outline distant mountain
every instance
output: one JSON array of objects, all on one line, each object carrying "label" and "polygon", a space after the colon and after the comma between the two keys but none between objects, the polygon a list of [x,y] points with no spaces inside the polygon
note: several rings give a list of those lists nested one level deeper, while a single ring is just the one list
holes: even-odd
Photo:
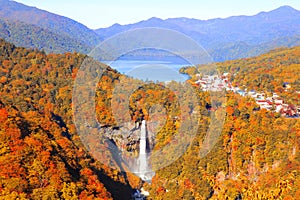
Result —
[{"label": "distant mountain", "polygon": [[271,50],[281,47],[291,47],[300,46],[300,34],[298,35],[282,37],[275,39],[271,41],[256,45],[249,45],[248,43],[244,42],[239,42],[222,46],[223,47],[213,49],[209,52],[212,57],[213,57],[215,61],[218,61],[233,60],[237,58],[243,58],[256,56],[265,53],[269,52]]},{"label": "distant mountain", "polygon": [[0,18],[0,38],[4,38],[7,41],[14,43],[15,45],[30,48],[35,48],[49,52],[57,53],[70,52],[76,51],[78,52],[87,53],[92,49],[82,42],[80,42],[75,39],[68,36],[58,34],[53,32],[46,29],[41,28],[37,26],[17,21],[13,22],[14,21],[5,20]]},{"label": "distant mountain", "polygon": [[54,33],[63,37],[68,37],[78,41],[80,43],[84,44],[88,46],[92,46],[97,45],[100,40],[100,36],[95,33],[94,31],[79,23],[71,19],[61,16],[42,10],[9,0],[0,0],[0,18],[6,19],[10,21],[20,21],[29,24],[35,25],[44,29],[46,29]]},{"label": "distant mountain", "polygon": [[[277,47],[282,46],[289,46],[293,44],[288,44],[291,39],[285,40],[290,37],[299,40],[300,30],[300,11],[288,6],[284,6],[269,12],[262,12],[253,16],[236,16],[223,19],[200,20],[185,18],[176,18],[163,20],[158,18],[153,18],[133,24],[125,25],[114,24],[113,26],[94,30],[105,39],[106,38],[124,31],[137,28],[152,27],[158,27],[172,29],[183,33],[189,36],[198,42],[213,55],[216,61],[221,61],[227,59],[233,59],[257,55],[260,53],[267,52],[271,46]],[[256,54],[248,54],[247,52],[253,52],[253,49],[261,48]],[[228,48],[232,53],[227,52]],[[274,41],[276,45],[271,45]],[[221,52],[223,48],[225,52]],[[227,53],[227,55],[222,54]]]},{"label": "distant mountain", "polygon": [[284,6],[269,12],[262,12],[252,16],[238,16],[221,19],[202,20],[185,18],[175,18],[163,20],[155,17],[133,24],[125,25],[115,24],[111,27],[98,29],[94,31],[79,23],[71,19],[42,10],[9,0],[0,0],[0,37],[19,46],[42,49],[48,52],[62,53],[68,51],[77,51],[83,53],[87,53],[101,41],[112,36],[124,31],[137,28],[152,27],[160,27],[178,31],[187,35],[194,39],[210,53],[215,61],[222,61],[254,56],[264,53],[274,48],[281,47],[292,47],[300,44],[300,11],[294,9],[288,6]]}]

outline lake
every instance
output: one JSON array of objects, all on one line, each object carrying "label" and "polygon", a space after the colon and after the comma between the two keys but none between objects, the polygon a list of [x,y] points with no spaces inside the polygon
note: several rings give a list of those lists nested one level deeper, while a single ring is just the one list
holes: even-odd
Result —
[{"label": "lake", "polygon": [[162,60],[117,60],[115,61],[101,61],[115,69],[121,73],[131,77],[143,80],[154,81],[154,82],[158,81],[162,82],[171,81],[184,82],[190,77],[187,75],[179,73],[179,69],[185,66],[189,66],[188,63],[168,61]]}]

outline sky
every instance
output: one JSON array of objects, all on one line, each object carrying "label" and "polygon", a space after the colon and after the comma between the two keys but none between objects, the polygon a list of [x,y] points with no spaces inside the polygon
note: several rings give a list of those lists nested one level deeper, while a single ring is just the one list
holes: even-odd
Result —
[{"label": "sky", "polygon": [[300,0],[14,0],[27,5],[32,6],[73,19],[83,24],[92,29],[103,28],[110,26],[116,23],[123,24],[121,25],[134,23],[154,17],[165,19],[179,17],[185,17],[205,20],[215,18],[225,18],[230,16],[245,15],[254,15],[262,11],[269,11],[284,5],[288,5],[300,11]]}]

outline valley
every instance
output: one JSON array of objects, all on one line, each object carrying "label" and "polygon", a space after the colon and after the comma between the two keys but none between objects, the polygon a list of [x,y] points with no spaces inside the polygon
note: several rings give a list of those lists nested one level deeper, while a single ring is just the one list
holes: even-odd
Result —
[{"label": "valley", "polygon": [[[0,0],[0,199],[52,199],[81,200],[107,199],[128,200],[133,199],[166,200],[170,199],[249,200],[269,199],[298,200],[300,196],[300,17],[300,11],[288,5],[283,5],[270,11],[265,11],[249,16],[242,15],[204,20],[185,17],[162,18],[154,17],[130,24],[115,24],[106,28],[92,29],[70,18],[10,0]],[[189,43],[161,33],[145,36],[148,27],[154,27],[158,30],[166,30],[183,36]],[[161,42],[174,51],[169,52],[162,48],[134,48],[139,45],[143,47],[153,43],[157,44],[158,39],[168,40]],[[195,42],[205,55],[195,55],[196,49],[182,48]],[[208,58],[202,63],[190,63],[196,56]],[[101,45],[110,43],[112,37],[115,46],[105,49]],[[129,35],[135,29],[145,30],[139,35]],[[111,55],[120,55],[114,60],[100,60]],[[118,52],[133,46],[133,51]],[[177,49],[186,49],[190,51],[177,53]],[[143,42],[142,37],[151,39]],[[99,10],[104,13],[105,6]],[[101,15],[103,20],[109,16]],[[124,38],[130,41],[123,43]]]}]

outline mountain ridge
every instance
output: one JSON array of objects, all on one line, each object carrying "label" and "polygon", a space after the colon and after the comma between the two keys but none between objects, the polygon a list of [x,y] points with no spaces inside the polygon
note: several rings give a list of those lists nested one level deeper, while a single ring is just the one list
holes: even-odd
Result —
[{"label": "mountain ridge", "polygon": [[99,44],[97,43],[101,41],[101,37],[94,33],[95,32],[84,25],[72,19],[59,15],[34,7],[28,6],[24,4],[13,1],[5,0],[0,0],[0,17],[12,21],[19,21],[30,24],[36,25],[42,28],[49,29],[58,34],[63,34],[84,43],[89,46],[93,46]]},{"label": "mountain ridge", "polygon": [[[300,43],[300,11],[288,6],[283,6],[268,12],[261,12],[255,15],[251,16],[242,15],[225,18],[219,18],[204,20],[183,17],[163,19],[153,17],[133,24],[121,25],[117,23],[107,28],[103,28],[92,30],[80,23],[66,17],[33,7],[28,6],[14,1],[4,0],[0,0],[0,19],[10,23],[12,25],[3,27],[2,37],[8,41],[15,43],[18,46],[23,46],[29,48],[34,48],[43,49],[47,52],[61,53],[66,52],[75,51],[83,53],[87,53],[102,41],[115,35],[122,32],[137,28],[155,27],[174,30],[184,34],[192,38],[211,54],[215,61],[222,61],[255,56],[259,54],[268,52],[270,48],[287,47],[292,47]],[[15,30],[13,32],[24,32],[24,29],[28,30],[30,34],[16,34],[12,37],[7,35],[8,27]],[[43,39],[39,39],[39,32]]]},{"label": "mountain ridge", "polygon": [[[165,28],[181,32],[192,38],[202,46],[209,52],[213,52],[224,46],[228,46],[231,44],[245,43],[250,46],[256,46],[256,48],[264,48],[262,45],[266,43],[272,43],[272,41],[276,41],[280,38],[293,37],[300,34],[300,11],[297,10],[289,6],[283,6],[268,12],[261,12],[252,16],[244,16],[246,15],[228,17],[223,19],[219,18],[206,20],[201,20],[190,18],[169,18],[165,20],[155,17],[135,23],[126,25],[115,24],[110,27],[97,29],[94,31],[105,39],[122,32],[137,28],[156,27],[161,28]],[[232,55],[227,58],[232,59],[242,58],[238,55]],[[280,45],[288,46],[283,40]],[[242,56],[245,57],[255,56],[256,54]],[[270,49],[267,49],[261,52],[266,52]],[[223,55],[219,55],[216,57],[224,57]],[[215,60],[219,62],[224,60]],[[234,51],[236,49],[230,49]]]},{"label": "mountain ridge", "polygon": [[9,42],[11,42],[19,46],[30,48],[36,48],[44,51],[48,53],[58,53],[71,52],[75,51],[83,53],[87,53],[92,49],[82,42],[79,41],[66,35],[58,34],[46,29],[40,27],[35,25],[27,24],[23,22],[17,21],[10,21],[6,19],[0,18],[0,38],[2,38]]}]

